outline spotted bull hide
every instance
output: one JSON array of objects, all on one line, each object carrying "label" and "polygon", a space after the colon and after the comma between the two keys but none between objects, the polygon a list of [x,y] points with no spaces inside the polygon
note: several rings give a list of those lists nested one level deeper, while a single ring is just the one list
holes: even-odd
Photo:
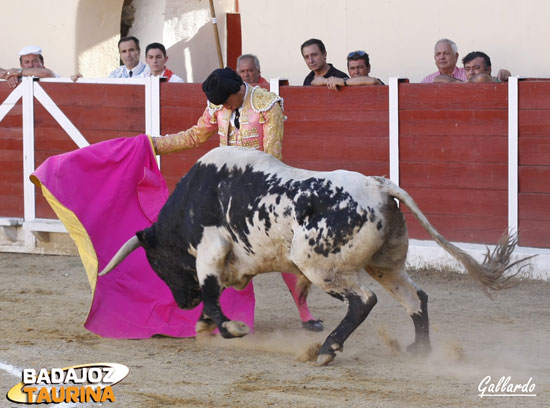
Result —
[{"label": "spotted bull hide", "polygon": [[368,273],[396,298],[411,316],[415,330],[415,339],[408,350],[425,353],[430,351],[427,295],[415,285],[405,271],[408,242],[407,226],[395,199],[406,204],[439,245],[461,262],[472,276],[488,288],[497,289],[509,285],[503,275],[516,240],[507,236],[482,265],[444,239],[430,224],[407,193],[387,179],[380,177],[369,177],[350,171],[317,172],[289,167],[268,154],[252,149],[220,146],[203,156],[181,180],[161,211],[155,224],[140,232],[125,245],[101,274],[108,272],[132,250],[142,245],[152,267],[169,287],[180,308],[194,308],[202,299],[205,309],[197,325],[198,330],[210,331],[217,327],[224,338],[243,336],[248,333],[248,327],[242,322],[230,321],[219,307],[219,296],[225,287],[244,288],[255,275],[273,271],[294,272],[306,285],[311,283],[347,304],[347,313],[341,322],[329,335],[320,349],[317,362],[322,365],[330,362],[349,336],[365,319],[377,301],[374,293],[361,283],[361,275]]}]

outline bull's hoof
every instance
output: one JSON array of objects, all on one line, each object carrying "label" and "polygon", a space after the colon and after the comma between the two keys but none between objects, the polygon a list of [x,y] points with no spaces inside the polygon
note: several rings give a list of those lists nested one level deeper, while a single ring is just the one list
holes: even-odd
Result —
[{"label": "bull's hoof", "polygon": [[335,342],[331,342],[328,338],[322,346],[317,359],[316,365],[321,366],[327,365],[329,363],[335,358],[335,351],[343,351],[343,346]]},{"label": "bull's hoof", "polygon": [[197,334],[209,334],[213,332],[216,328],[217,327],[215,323],[211,320],[198,320],[196,324],[195,329]]},{"label": "bull's hoof", "polygon": [[430,342],[429,341],[427,342],[415,342],[411,344],[407,347],[407,352],[413,355],[421,357],[426,356],[430,354],[432,350]]},{"label": "bull's hoof", "polygon": [[249,334],[250,330],[248,326],[244,323],[239,321],[227,321],[222,324],[224,331],[230,335],[226,337],[225,334],[223,337],[229,338],[236,337],[242,337]]},{"label": "bull's hoof", "polygon": [[319,354],[317,358],[317,360],[315,364],[318,366],[325,366],[335,359],[335,353],[330,353],[328,354]]}]

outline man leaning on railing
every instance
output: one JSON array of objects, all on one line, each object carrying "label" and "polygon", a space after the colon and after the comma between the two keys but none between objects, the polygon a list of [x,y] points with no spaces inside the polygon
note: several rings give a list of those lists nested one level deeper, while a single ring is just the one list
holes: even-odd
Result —
[{"label": "man leaning on railing", "polygon": [[0,79],[4,79],[7,80],[10,87],[15,88],[23,76],[29,76],[43,78],[53,78],[58,77],[53,71],[45,67],[41,48],[37,46],[26,46],[19,51],[20,68],[13,68],[6,70],[0,68]]}]

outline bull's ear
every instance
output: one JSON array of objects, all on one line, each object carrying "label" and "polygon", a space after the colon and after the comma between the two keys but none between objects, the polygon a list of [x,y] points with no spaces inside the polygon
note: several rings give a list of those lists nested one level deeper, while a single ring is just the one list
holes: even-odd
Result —
[{"label": "bull's ear", "polygon": [[137,232],[136,235],[141,245],[146,249],[151,248],[156,246],[157,240],[152,228],[147,228],[147,229],[140,231]]}]

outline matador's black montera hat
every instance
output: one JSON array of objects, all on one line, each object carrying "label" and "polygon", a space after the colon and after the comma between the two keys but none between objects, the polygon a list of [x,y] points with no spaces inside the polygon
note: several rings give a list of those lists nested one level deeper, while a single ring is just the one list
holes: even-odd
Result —
[{"label": "matador's black montera hat", "polygon": [[217,69],[212,72],[202,84],[202,88],[208,99],[212,103],[216,105],[220,105],[226,102],[230,95],[239,91],[243,82],[239,75],[230,68],[227,67],[223,69]]}]

